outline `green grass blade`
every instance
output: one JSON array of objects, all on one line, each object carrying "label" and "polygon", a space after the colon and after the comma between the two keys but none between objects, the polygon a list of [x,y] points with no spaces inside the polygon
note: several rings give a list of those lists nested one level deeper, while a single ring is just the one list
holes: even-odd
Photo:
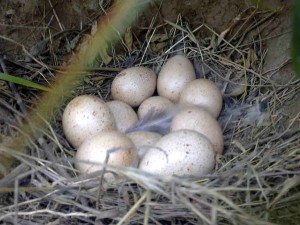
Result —
[{"label": "green grass blade", "polygon": [[32,88],[41,90],[46,91],[50,91],[50,88],[44,86],[27,80],[25,79],[14,76],[8,74],[2,73],[0,73],[0,80],[2,80],[17,84]]},{"label": "green grass blade", "polygon": [[294,0],[294,4],[293,21],[293,27],[292,46],[292,56],[294,69],[298,77],[300,77],[300,1],[298,0]]}]

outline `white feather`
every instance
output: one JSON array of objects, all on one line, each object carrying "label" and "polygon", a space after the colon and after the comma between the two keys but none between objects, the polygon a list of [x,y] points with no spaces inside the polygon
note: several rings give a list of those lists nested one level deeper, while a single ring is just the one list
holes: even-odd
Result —
[{"label": "white feather", "polygon": [[136,131],[149,131],[158,133],[164,135],[168,133],[170,129],[170,126],[172,119],[178,110],[179,109],[174,109],[174,110],[157,113],[155,110],[150,110],[144,117],[131,127],[124,132],[128,133]]}]

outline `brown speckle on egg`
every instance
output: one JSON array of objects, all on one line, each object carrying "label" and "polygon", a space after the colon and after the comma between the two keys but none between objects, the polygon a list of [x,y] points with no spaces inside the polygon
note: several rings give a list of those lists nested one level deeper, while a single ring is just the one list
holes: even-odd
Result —
[{"label": "brown speckle on egg", "polygon": [[85,139],[90,137],[102,131],[111,131],[116,129],[115,120],[110,110],[103,100],[95,96],[85,95],[76,97],[68,103],[64,111],[62,120],[63,130],[66,137],[70,144],[77,148]]},{"label": "brown speckle on egg", "polygon": [[122,101],[128,104],[133,107],[139,106],[143,101],[153,95],[156,87],[156,83],[157,77],[153,70],[145,67],[132,67],[127,69],[126,69],[118,74],[112,82],[111,91],[113,99]]},{"label": "brown speckle on egg", "polygon": [[178,130],[170,133],[161,138],[156,144],[156,145],[148,150],[140,163],[139,168],[144,171],[164,176],[170,176],[174,175],[181,176],[199,176],[211,173],[215,165],[215,153],[212,145],[208,139],[204,135],[192,130]]}]

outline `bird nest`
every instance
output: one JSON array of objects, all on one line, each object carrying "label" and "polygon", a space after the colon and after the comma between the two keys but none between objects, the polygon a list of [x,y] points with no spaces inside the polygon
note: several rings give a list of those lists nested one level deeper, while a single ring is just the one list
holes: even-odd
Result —
[{"label": "bird nest", "polygon": [[[262,72],[265,58],[264,39],[260,38],[264,23],[277,15],[272,12],[250,8],[235,18],[225,31],[218,33],[204,23],[191,27],[189,23],[179,15],[177,21],[159,21],[156,16],[148,28],[134,27],[127,30],[121,43],[102,56],[102,60],[89,70],[82,83],[73,91],[73,95],[90,94],[98,96],[106,100],[110,99],[110,86],[113,78],[121,69],[137,65],[147,66],[157,73],[168,58],[179,53],[185,53],[193,64],[198,77],[211,79],[221,88],[224,98],[223,108],[219,120],[223,130],[225,142],[225,152],[218,160],[214,172],[210,175],[195,177],[174,177],[168,178],[146,173],[134,168],[115,168],[123,177],[111,183],[105,183],[102,178],[103,172],[98,172],[91,174],[79,174],[74,167],[74,158],[75,150],[67,142],[62,131],[61,122],[62,107],[52,121],[44,121],[48,129],[40,129],[40,135],[35,139],[28,137],[30,143],[26,153],[12,150],[9,151],[18,161],[14,168],[6,173],[0,184],[1,197],[0,210],[0,220],[7,224],[168,224],[274,224],[286,221],[290,224],[295,224],[299,221],[300,145],[300,131],[290,129],[299,119],[299,113],[283,124],[281,115],[283,103],[294,97],[300,86],[299,80],[293,79],[288,84],[280,85],[274,82],[269,72]],[[60,65],[68,54],[59,50],[59,44],[56,49],[35,54],[36,61],[19,64],[17,58],[4,60],[6,66],[13,72],[40,84],[52,81],[60,67],[52,65],[54,57]],[[11,95],[9,88],[4,88],[1,97],[1,105],[7,105],[7,121],[1,123],[2,140],[6,139],[18,130],[17,122],[22,120],[15,97]],[[17,91],[27,109],[34,106],[39,95],[36,90],[20,87]],[[66,37],[74,37],[82,35],[72,31],[56,40],[62,45]],[[35,68],[37,72],[29,77],[26,65]],[[202,32],[209,34],[205,39],[198,38]],[[133,33],[140,34],[133,37]]]}]

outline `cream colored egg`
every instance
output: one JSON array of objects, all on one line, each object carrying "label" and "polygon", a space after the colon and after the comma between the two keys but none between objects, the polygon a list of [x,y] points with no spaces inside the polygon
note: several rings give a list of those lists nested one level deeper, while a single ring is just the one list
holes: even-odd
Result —
[{"label": "cream colored egg", "polygon": [[141,147],[142,146],[151,146],[155,144],[162,136],[161,134],[155,132],[145,131],[134,131],[136,132],[128,133],[127,135],[133,142],[137,148]]},{"label": "cream colored egg", "polygon": [[208,138],[212,144],[217,154],[220,155],[223,153],[224,143],[223,133],[219,124],[215,118],[211,116],[211,114],[204,109],[198,106],[192,106],[184,108],[175,115],[171,123],[170,130],[171,132],[179,130],[186,129],[194,130],[202,134]]},{"label": "cream colored egg", "polygon": [[140,161],[148,150],[156,144],[156,142],[163,136],[160,134],[155,132],[145,131],[134,131],[136,132],[128,133],[127,135],[133,142],[135,144],[137,151],[137,153],[133,164],[136,168],[137,167]]},{"label": "cream colored egg", "polygon": [[145,67],[133,67],[126,69],[122,70],[115,78],[112,83],[111,90],[112,96],[114,100],[119,100],[124,102],[128,104],[133,107],[139,106],[143,101],[153,95],[156,87],[156,83],[157,77],[153,70]]},{"label": "cream colored egg", "polygon": [[208,139],[203,135],[195,131],[189,130],[179,130],[166,135],[159,140],[154,147],[148,150],[142,159],[139,165],[139,169],[147,172],[164,176],[170,176],[174,175],[181,176],[196,176],[207,175],[213,171],[215,164],[215,153],[212,145]]},{"label": "cream colored egg", "polygon": [[137,114],[140,119],[144,117],[147,113],[151,112],[159,114],[159,113],[171,111],[175,106],[175,104],[168,99],[164,97],[160,96],[153,96],[149,98],[142,102],[143,103],[139,106]]},{"label": "cream colored egg", "polygon": [[189,83],[183,90],[180,97],[180,104],[192,104],[200,106],[204,108],[208,111],[216,118],[218,117],[222,108],[222,94],[220,90],[216,85],[215,83],[207,79],[198,79]]},{"label": "cream colored egg", "polygon": [[117,128],[120,132],[124,132],[130,127],[138,121],[138,117],[136,113],[131,106],[126,103],[122,102],[122,101],[115,100],[113,101],[107,102],[107,104],[109,107],[111,111],[114,116],[116,123]]},{"label": "cream colored egg", "polygon": [[[106,160],[107,154],[109,154],[108,165],[123,166],[130,166],[133,161],[135,152],[135,147],[133,142],[125,135],[117,131],[111,131],[109,132],[101,132],[89,139],[85,140],[82,144],[78,149],[76,153],[75,160],[76,158],[75,167],[82,173],[91,173],[96,171],[103,170],[103,164]],[[112,174],[107,174],[106,178],[112,179]]]},{"label": "cream colored egg", "polygon": [[77,148],[85,139],[95,135],[102,131],[111,131],[116,129],[115,120],[109,108],[104,101],[99,98],[95,96],[85,95],[84,95],[73,98],[67,105],[63,113],[62,121],[63,129],[65,135],[70,144]]},{"label": "cream colored egg", "polygon": [[192,64],[189,60],[185,55],[177,55],[173,57],[169,58],[163,67],[162,67],[158,77],[157,84],[157,90],[159,95],[167,98],[173,102],[178,102],[181,93],[185,86],[193,80],[196,79],[195,71]]}]

